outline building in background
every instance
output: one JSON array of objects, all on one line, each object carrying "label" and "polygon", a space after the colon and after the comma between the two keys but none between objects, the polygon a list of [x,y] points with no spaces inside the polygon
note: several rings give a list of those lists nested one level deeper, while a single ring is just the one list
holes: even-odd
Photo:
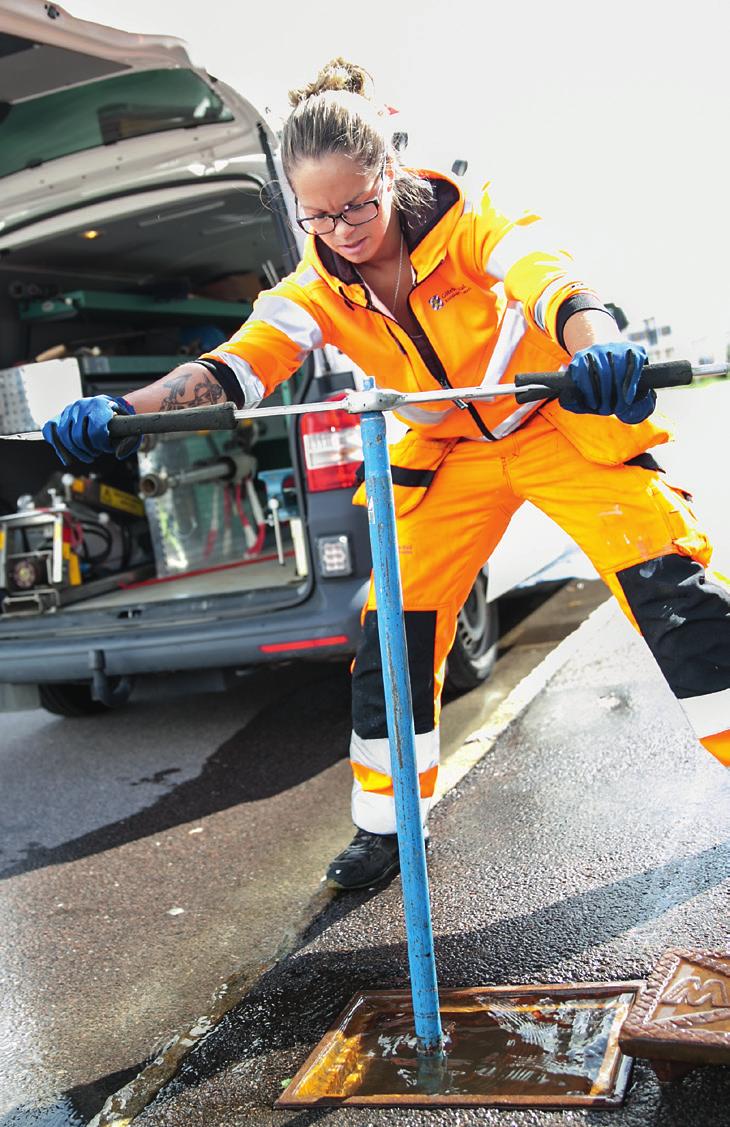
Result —
[{"label": "building in background", "polygon": [[671,325],[657,323],[656,317],[651,316],[628,324],[626,335],[630,341],[641,344],[646,349],[650,363],[657,363],[677,358],[676,342],[673,335]]},{"label": "building in background", "polygon": [[696,337],[676,332],[671,324],[663,324],[654,316],[632,320],[625,328],[625,334],[628,339],[644,346],[648,354],[650,362],[656,363],[674,359],[689,360],[693,365],[708,364],[724,364],[730,359],[730,330],[719,331]]}]

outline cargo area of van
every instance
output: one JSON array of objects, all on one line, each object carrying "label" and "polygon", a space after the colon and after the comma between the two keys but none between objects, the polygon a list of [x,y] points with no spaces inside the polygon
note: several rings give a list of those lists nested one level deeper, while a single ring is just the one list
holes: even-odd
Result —
[{"label": "cargo area of van", "polygon": [[[294,223],[294,204],[279,158],[279,124],[260,106],[194,63],[183,43],[170,37],[137,35],[75,18],[57,7],[20,0],[0,12],[0,185],[0,710],[43,706],[67,717],[102,711],[128,699],[133,679],[158,674],[234,671],[280,660],[342,658],[354,651],[370,567],[366,513],[350,504],[362,450],[357,422],[334,402],[331,409],[306,418],[262,417],[242,422],[235,431],[148,435],[132,456],[63,464],[39,434],[43,423],[82,396],[121,395],[166,377],[179,365],[221,345],[250,317],[257,295],[291,271],[301,255],[303,236]],[[267,400],[267,407],[336,397],[359,377],[342,354],[327,348],[302,357],[302,367]],[[208,388],[189,389],[170,381],[168,408],[195,406],[211,395]]]},{"label": "cargo area of van", "polygon": [[[363,452],[358,421],[335,402],[346,387],[361,386],[363,374],[336,348],[315,349],[265,406],[333,399],[332,408],[305,416],[247,419],[235,431],[148,435],[134,455],[120,461],[112,455],[64,466],[38,433],[44,422],[83,395],[120,395],[167,376],[181,363],[216,348],[246,322],[258,293],[292,271],[304,249],[281,160],[279,128],[269,112],[193,63],[183,43],[168,37],[140,36],[76,19],[56,7],[17,0],[0,12],[3,65],[0,72],[0,710],[42,705],[67,717],[114,707],[128,698],[133,677],[176,672],[236,671],[267,662],[348,658],[355,652],[371,569],[367,512],[351,503]],[[460,692],[486,680],[496,657],[495,598],[538,567],[532,551],[513,553],[501,579],[482,569],[462,611],[446,675]],[[202,388],[183,404],[172,380],[167,406],[193,406],[208,393]],[[33,431],[34,440],[11,437]]]},{"label": "cargo area of van", "polygon": [[[307,564],[289,420],[271,418],[239,427],[232,437],[207,433],[146,438],[137,456],[120,463],[111,455],[90,466],[79,463],[64,468],[45,444],[5,444],[0,479],[0,527],[4,532],[1,617],[41,613],[71,604],[79,610],[155,602],[194,595],[297,587],[307,575]],[[30,430],[45,419],[34,415],[33,395],[46,405],[53,382],[68,389],[65,400],[101,393],[119,395],[164,376],[181,363],[223,342],[247,319],[258,291],[282,275],[281,253],[271,214],[262,201],[259,185],[243,180],[155,191],[153,203],[145,203],[145,193],[125,197],[100,225],[79,224],[72,211],[59,232],[18,247],[0,260],[0,407],[4,432]],[[296,395],[303,382],[299,375],[283,388],[286,398]]]}]

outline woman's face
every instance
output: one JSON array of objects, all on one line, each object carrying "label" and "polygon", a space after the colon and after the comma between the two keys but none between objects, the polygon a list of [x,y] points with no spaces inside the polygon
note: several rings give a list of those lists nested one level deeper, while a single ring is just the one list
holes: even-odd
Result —
[{"label": "woman's face", "polygon": [[[299,162],[291,179],[293,190],[297,198],[299,218],[319,217],[323,215],[338,215],[359,204],[378,199],[377,214],[368,222],[353,227],[342,220],[338,218],[333,231],[317,235],[328,247],[353,263],[364,264],[376,256],[383,245],[392,213],[393,201],[393,172],[388,166],[383,172],[364,172],[353,159],[342,154],[328,154],[319,158]],[[352,212],[353,221],[360,218],[357,212]]]}]

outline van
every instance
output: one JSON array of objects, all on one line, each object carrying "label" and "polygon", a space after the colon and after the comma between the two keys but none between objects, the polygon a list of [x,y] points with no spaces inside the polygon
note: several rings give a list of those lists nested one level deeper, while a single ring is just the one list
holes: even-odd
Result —
[{"label": "van", "polygon": [[[72,18],[54,3],[12,0],[0,9],[0,185],[0,434],[32,431],[78,395],[120,394],[143,385],[225,339],[245,320],[258,293],[293,269],[302,248],[279,158],[277,129],[252,102],[192,63],[183,44],[175,39],[133,35]],[[245,669],[264,662],[340,658],[354,653],[370,567],[366,513],[350,504],[362,450],[357,421],[336,405],[345,388],[362,386],[362,373],[329,346],[315,354],[265,405],[332,399],[329,413],[251,421],[223,439],[216,432],[147,437],[136,457],[62,467],[44,442],[0,440],[0,684],[4,708],[36,704],[65,717],[105,711],[127,700],[135,678],[162,672]],[[487,678],[495,658],[497,596],[565,550],[565,537],[546,521],[515,538],[479,577],[462,612],[448,670],[452,688],[464,691]]]}]

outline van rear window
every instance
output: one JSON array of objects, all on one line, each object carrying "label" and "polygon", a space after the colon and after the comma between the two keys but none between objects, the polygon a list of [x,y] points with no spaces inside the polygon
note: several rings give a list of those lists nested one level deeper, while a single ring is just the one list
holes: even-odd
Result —
[{"label": "van rear window", "polygon": [[182,69],[162,69],[124,74],[19,102],[0,105],[0,178],[70,154],[116,143],[127,139],[174,129],[196,127],[233,120],[233,115],[211,88],[194,72]]}]

